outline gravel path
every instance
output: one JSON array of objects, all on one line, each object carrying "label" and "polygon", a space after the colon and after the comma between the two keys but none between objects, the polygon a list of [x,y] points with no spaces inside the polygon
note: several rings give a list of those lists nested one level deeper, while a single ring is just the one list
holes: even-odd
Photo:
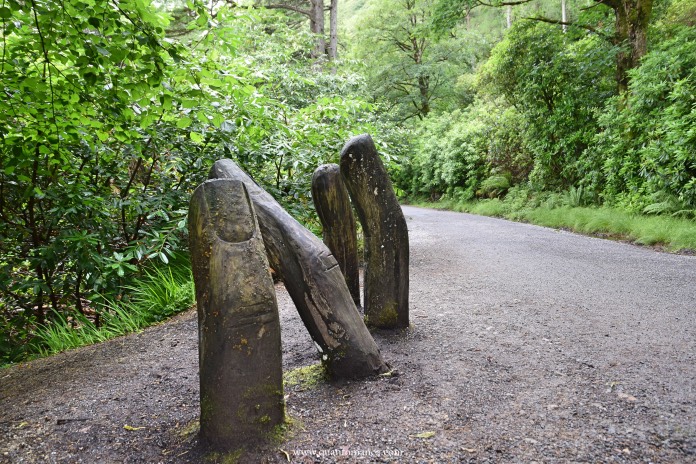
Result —
[{"label": "gravel path", "polygon": [[[696,259],[534,226],[464,214],[405,207],[411,243],[411,330],[374,334],[385,358],[399,375],[358,382],[302,382],[286,389],[287,409],[293,423],[283,440],[239,456],[239,462],[454,462],[696,462]],[[196,439],[198,398],[196,321],[191,311],[167,323],[138,334],[0,371],[0,462],[203,462],[206,458]],[[285,291],[278,288],[286,370],[309,365],[316,361],[315,351]],[[222,456],[207,456],[207,462],[224,461]]]}]

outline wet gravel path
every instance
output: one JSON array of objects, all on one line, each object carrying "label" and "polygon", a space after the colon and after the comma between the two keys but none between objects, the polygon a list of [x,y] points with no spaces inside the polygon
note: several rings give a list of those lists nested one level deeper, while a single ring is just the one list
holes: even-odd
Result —
[{"label": "wet gravel path", "polygon": [[[286,389],[287,409],[293,423],[284,440],[240,456],[240,462],[633,462],[696,463],[696,259],[524,224],[463,214],[404,207],[411,241],[411,330],[374,334],[385,358],[399,374],[366,381],[293,385]],[[0,462],[203,462],[206,458],[195,437],[198,408],[196,322],[192,311],[170,322],[139,334],[0,371]],[[279,289],[285,370],[315,363],[315,350],[285,292]],[[206,457],[209,462],[222,461],[222,457]]]}]

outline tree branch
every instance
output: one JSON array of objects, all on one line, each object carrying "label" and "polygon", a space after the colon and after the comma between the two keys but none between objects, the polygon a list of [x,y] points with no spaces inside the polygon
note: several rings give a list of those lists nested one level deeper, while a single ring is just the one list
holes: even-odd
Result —
[{"label": "tree branch", "polygon": [[512,6],[513,6],[530,3],[530,2],[534,0],[516,0],[507,2],[505,1],[498,3],[494,4],[485,2],[481,0],[476,1],[479,5],[491,7]]},{"label": "tree branch", "polygon": [[613,6],[610,1],[600,0],[593,0],[596,2],[595,3],[585,7],[580,8],[580,11],[586,11],[596,7],[600,5],[603,5],[608,6],[613,8]]},{"label": "tree branch", "polygon": [[529,20],[538,21],[551,24],[571,26],[587,30],[598,35],[599,36],[608,40],[612,38],[596,28],[592,26],[588,25],[562,21],[544,17],[524,17],[523,20]]},{"label": "tree branch", "polygon": [[272,4],[270,5],[266,5],[265,8],[270,9],[283,9],[293,11],[308,17],[309,18],[311,18],[311,11],[302,9],[303,8],[296,7],[292,5],[276,4]]}]

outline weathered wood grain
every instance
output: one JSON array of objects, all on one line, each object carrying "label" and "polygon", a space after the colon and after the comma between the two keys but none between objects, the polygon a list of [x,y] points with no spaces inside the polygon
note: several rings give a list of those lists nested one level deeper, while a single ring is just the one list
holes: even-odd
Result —
[{"label": "weathered wood grain", "polygon": [[409,326],[409,309],[408,302],[409,280],[409,246],[407,225],[386,170],[369,135],[365,134],[353,138],[347,142],[342,151],[340,161],[340,169],[353,204],[363,227],[366,265],[364,280],[364,309],[368,325],[380,328],[404,328]]},{"label": "weathered wood grain", "polygon": [[335,378],[355,378],[368,376],[388,371],[388,367],[382,358],[376,345],[353,301],[337,262],[327,247],[316,237],[287,213],[275,200],[231,160],[220,160],[215,163],[210,172],[210,178],[228,178],[242,181],[245,185],[255,208],[270,265],[276,270],[283,281],[307,329],[319,348],[329,374]]},{"label": "weathered wood grain", "polygon": [[326,164],[320,166],[315,170],[312,181],[312,196],[315,207],[323,228],[323,241],[335,257],[344,276],[353,300],[357,307],[361,306],[360,294],[358,248],[356,224],[348,192],[345,186],[341,175],[339,166],[335,164]]},{"label": "weathered wood grain", "polygon": [[273,428],[284,421],[284,401],[282,375],[282,353],[279,318],[274,286],[270,274],[265,249],[252,204],[242,182],[226,179],[207,181],[197,188],[190,201],[189,220],[190,246],[199,322],[199,362],[201,411],[200,428],[202,440],[212,448],[229,451],[264,440]]}]

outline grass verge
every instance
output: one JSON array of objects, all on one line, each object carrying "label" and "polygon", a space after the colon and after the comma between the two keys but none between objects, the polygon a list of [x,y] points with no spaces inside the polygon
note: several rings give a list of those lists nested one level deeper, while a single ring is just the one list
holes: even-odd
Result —
[{"label": "grass verge", "polygon": [[78,312],[68,318],[57,313],[51,322],[38,327],[35,333],[34,343],[40,347],[39,354],[45,356],[66,350],[99,342],[137,331],[167,318],[190,307],[194,302],[194,286],[189,266],[179,265],[166,268],[156,268],[145,273],[144,277],[125,289],[128,296],[128,301],[105,300],[97,310],[99,316],[98,323]]},{"label": "grass verge", "polygon": [[559,205],[552,201],[537,201],[513,196],[502,200],[496,199],[473,201],[458,201],[451,199],[446,199],[436,202],[414,201],[413,205],[504,218],[559,229],[566,229],[585,234],[620,240],[626,240],[637,244],[651,246],[660,246],[671,252],[696,252],[696,221],[688,219],[662,215],[650,215],[631,213],[618,209],[606,207],[571,206]]}]

